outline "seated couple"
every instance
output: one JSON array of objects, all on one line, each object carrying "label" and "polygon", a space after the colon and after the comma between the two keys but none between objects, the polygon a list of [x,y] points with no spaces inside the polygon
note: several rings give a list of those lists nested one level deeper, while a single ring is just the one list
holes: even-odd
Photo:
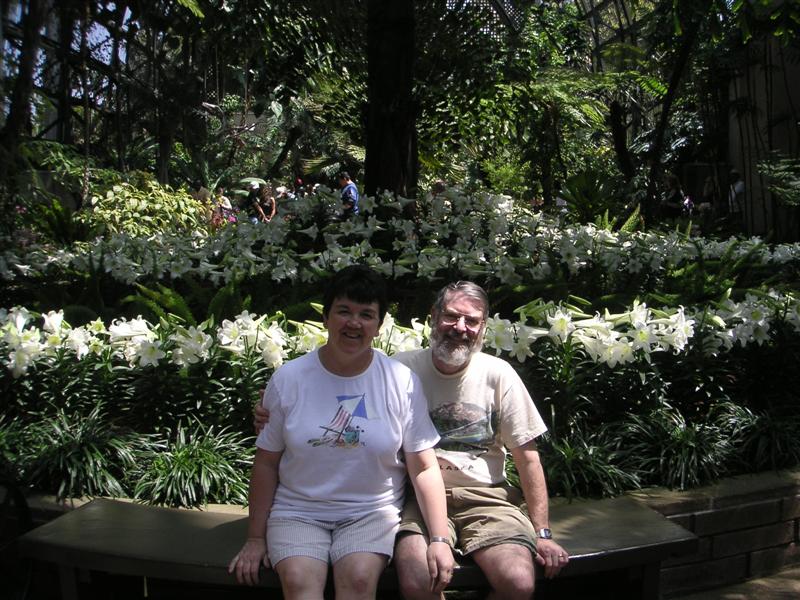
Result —
[{"label": "seated couple", "polygon": [[[381,277],[365,266],[351,266],[335,274],[324,295],[323,316],[329,341],[317,350],[283,365],[271,378],[256,416],[261,427],[251,479],[248,539],[228,568],[243,583],[256,584],[260,565],[275,567],[286,598],[322,598],[330,563],[338,598],[375,598],[379,576],[394,554],[402,594],[408,598],[440,598],[453,573],[452,545],[475,559],[495,592],[503,597],[531,597],[535,585],[534,562],[541,564],[547,577],[555,576],[569,559],[566,552],[550,537],[546,487],[534,440],[546,429],[520,379],[508,363],[480,352],[488,306],[485,291],[468,281],[450,285],[441,291],[432,312],[431,349],[400,354],[397,361],[371,349],[387,308],[386,286]],[[504,484],[504,448],[509,448],[519,470],[523,492]],[[407,478],[414,496],[404,499]],[[528,510],[519,507],[524,497]]]}]

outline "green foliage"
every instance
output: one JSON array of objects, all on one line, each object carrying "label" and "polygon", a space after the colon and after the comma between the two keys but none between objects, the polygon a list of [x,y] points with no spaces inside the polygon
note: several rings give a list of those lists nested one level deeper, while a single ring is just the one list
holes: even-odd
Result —
[{"label": "green foliage", "polygon": [[177,507],[196,507],[215,502],[247,504],[248,476],[247,467],[252,460],[254,452],[251,438],[246,438],[225,428],[206,427],[198,423],[192,430],[180,424],[173,438],[159,442],[158,448],[142,455],[144,464],[135,487],[135,497],[147,503]]},{"label": "green foliage", "polygon": [[143,179],[140,187],[123,182],[105,189],[98,189],[90,198],[90,209],[80,215],[81,220],[92,226],[103,226],[111,233],[125,233],[132,236],[147,236],[168,232],[191,231],[204,228],[207,222],[207,213],[208,209],[192,198],[184,191],[175,191],[164,187],[150,179]]},{"label": "green foliage", "polygon": [[783,156],[776,154],[769,159],[762,161],[757,164],[759,171],[769,179],[768,188],[780,202],[788,206],[800,206],[800,159]]},{"label": "green foliage", "polygon": [[550,493],[565,496],[570,499],[577,497],[613,497],[626,491],[639,488],[639,480],[635,471],[630,471],[621,466],[620,451],[616,449],[613,439],[604,428],[594,433],[587,433],[580,427],[557,439],[549,438],[543,444],[544,464]]},{"label": "green foliage", "polygon": [[627,472],[636,474],[644,484],[658,484],[682,490],[712,482],[726,473],[726,467],[733,453],[731,441],[720,427],[712,422],[688,422],[681,413],[666,402],[645,414],[632,414],[627,421],[621,423],[615,433],[619,450],[625,452],[626,459],[620,463]]},{"label": "green foliage", "polygon": [[78,241],[89,241],[102,231],[100,227],[95,227],[83,220],[76,217],[76,213],[62,204],[59,200],[54,198],[50,203],[37,203],[31,211],[31,225],[48,239],[59,244],[68,245]]},{"label": "green foliage", "polygon": [[139,283],[134,283],[135,287],[139,290],[139,294],[128,296],[122,299],[121,303],[129,303],[140,306],[145,309],[148,314],[153,316],[155,320],[168,319],[172,314],[188,325],[196,325],[196,321],[185,299],[174,290],[162,284],[158,283],[155,290],[150,289]]},{"label": "green foliage", "polygon": [[136,464],[136,452],[141,440],[138,435],[119,429],[110,418],[103,403],[99,402],[88,412],[78,411],[70,413],[61,408],[51,405],[48,411],[39,413],[38,420],[25,427],[24,438],[26,446],[24,450],[26,479],[39,488],[56,494],[58,498],[90,496],[123,496],[126,492],[122,482],[125,476]]},{"label": "green foliage", "polygon": [[570,177],[563,183],[562,196],[568,203],[570,218],[576,222],[581,223],[593,222],[598,218],[602,219],[604,215],[608,223],[608,214],[617,214],[623,206],[617,194],[614,184],[606,177],[594,170],[586,170]]}]

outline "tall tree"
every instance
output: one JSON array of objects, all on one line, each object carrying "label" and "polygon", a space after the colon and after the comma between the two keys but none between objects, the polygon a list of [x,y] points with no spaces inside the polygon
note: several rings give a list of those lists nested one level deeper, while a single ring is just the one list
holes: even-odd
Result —
[{"label": "tall tree", "polygon": [[34,87],[34,76],[36,63],[41,43],[41,31],[48,6],[47,0],[29,0],[22,19],[23,36],[19,66],[11,97],[7,120],[0,133],[0,182],[5,182],[15,159],[19,143],[24,133],[29,128],[32,111],[31,98]]},{"label": "tall tree", "polygon": [[412,96],[414,77],[415,43],[414,0],[398,0],[387,3],[380,0],[368,0],[367,21],[367,59],[368,67],[365,174],[364,188],[369,196],[384,189],[405,197],[412,197],[416,194],[417,162],[415,111]]}]

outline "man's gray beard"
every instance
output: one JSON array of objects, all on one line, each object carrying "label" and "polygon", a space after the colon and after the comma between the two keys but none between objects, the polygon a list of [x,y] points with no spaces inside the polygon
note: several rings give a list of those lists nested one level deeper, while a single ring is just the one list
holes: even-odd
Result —
[{"label": "man's gray beard", "polygon": [[472,343],[468,341],[460,341],[449,338],[436,331],[431,334],[430,343],[433,356],[438,360],[449,367],[456,368],[462,368],[467,364],[473,355],[481,350],[483,341],[479,338]]}]

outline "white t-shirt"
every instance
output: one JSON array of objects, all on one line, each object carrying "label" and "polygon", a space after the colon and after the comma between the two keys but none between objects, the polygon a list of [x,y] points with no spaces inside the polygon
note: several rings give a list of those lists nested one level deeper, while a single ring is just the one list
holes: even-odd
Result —
[{"label": "white t-shirt", "polygon": [[405,366],[376,351],[369,367],[359,375],[351,377],[338,376],[327,371],[320,361],[317,350],[287,363],[278,369],[269,381],[262,403],[270,412],[270,421],[255,441],[258,447],[270,451],[283,451],[279,467],[279,482],[271,512],[275,517],[305,517],[319,520],[334,521],[356,517],[378,510],[400,512],[407,475],[402,451],[415,452],[434,447],[439,438],[427,412],[427,403],[418,378]]},{"label": "white t-shirt", "polygon": [[436,452],[446,487],[488,486],[505,482],[505,450],[518,447],[543,434],[547,428],[522,381],[511,365],[504,360],[481,352],[474,355],[466,369],[451,375],[442,374],[433,366],[431,349],[424,349],[397,354],[393,357],[411,368],[420,378],[429,406],[430,415],[441,436]]}]

